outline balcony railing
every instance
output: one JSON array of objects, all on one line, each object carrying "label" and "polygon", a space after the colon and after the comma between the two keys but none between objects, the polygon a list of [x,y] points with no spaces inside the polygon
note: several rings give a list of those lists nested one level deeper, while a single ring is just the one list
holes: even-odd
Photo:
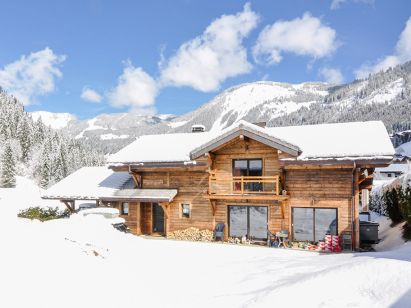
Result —
[{"label": "balcony railing", "polygon": [[236,194],[240,195],[251,194],[266,194],[279,195],[279,176],[243,176],[221,177],[213,175],[210,175],[209,180],[209,194]]}]

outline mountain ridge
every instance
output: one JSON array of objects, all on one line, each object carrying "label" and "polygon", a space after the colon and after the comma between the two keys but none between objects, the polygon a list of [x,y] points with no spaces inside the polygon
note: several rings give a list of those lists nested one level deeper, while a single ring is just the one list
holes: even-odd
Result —
[{"label": "mountain ridge", "polygon": [[269,81],[261,81],[239,84],[226,89],[198,108],[192,111],[179,116],[143,116],[131,113],[124,113],[100,115],[92,119],[87,120],[70,122],[63,130],[70,135],[79,138],[85,138],[91,140],[106,153],[112,153],[130,142],[140,135],[145,134],[183,132],[190,132],[192,124],[203,124],[207,130],[219,130],[231,125],[242,119],[251,122],[266,122],[268,126],[282,126],[370,120],[382,120],[390,133],[411,129],[411,61],[385,71],[370,75],[368,78],[341,85],[335,85],[322,82],[305,82],[297,84]]}]

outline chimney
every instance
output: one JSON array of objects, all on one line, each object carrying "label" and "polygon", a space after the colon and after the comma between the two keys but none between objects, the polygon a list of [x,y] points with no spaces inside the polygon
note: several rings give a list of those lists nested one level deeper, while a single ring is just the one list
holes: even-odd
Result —
[{"label": "chimney", "polygon": [[251,123],[262,128],[265,128],[266,126],[266,122],[253,122],[255,123]]},{"label": "chimney", "polygon": [[205,127],[204,125],[196,124],[194,126],[193,124],[191,129],[192,133],[198,133],[203,132],[205,131]]}]

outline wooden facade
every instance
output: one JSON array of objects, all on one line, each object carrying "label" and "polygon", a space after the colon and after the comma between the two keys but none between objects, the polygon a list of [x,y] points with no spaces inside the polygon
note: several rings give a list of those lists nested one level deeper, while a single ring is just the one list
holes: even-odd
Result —
[{"label": "wooden facade", "polygon": [[[359,199],[360,183],[371,177],[365,170],[370,172],[373,165],[369,162],[365,165],[358,165],[353,162],[314,163],[284,164],[282,158],[289,158],[290,155],[252,139],[241,136],[219,146],[196,160],[202,163],[192,168],[188,166],[181,167],[173,166],[152,168],[140,167],[130,168],[139,187],[149,189],[170,188],[179,190],[172,202],[159,204],[164,212],[164,233],[193,227],[213,230],[216,224],[221,222],[225,224],[225,239],[229,237],[229,206],[267,207],[267,229],[273,233],[286,229],[293,236],[293,208],[328,208],[337,210],[337,229],[339,234],[346,232],[352,235],[354,249],[359,246],[358,228],[359,224]],[[258,159],[262,161],[262,175],[256,178],[255,182],[260,182],[262,189],[257,192],[234,191],[233,184],[239,178],[233,178],[233,161],[239,159]],[[138,234],[153,234],[153,209],[154,203],[131,202],[129,214],[124,217],[133,233]],[[183,204],[190,209],[188,216],[182,213]],[[119,201],[115,206],[120,208],[121,204]]]}]

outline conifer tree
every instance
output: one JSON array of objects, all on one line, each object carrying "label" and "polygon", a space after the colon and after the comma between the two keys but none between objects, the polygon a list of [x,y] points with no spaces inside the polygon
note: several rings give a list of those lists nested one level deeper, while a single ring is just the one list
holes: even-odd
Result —
[{"label": "conifer tree", "polygon": [[12,188],[16,186],[15,162],[11,145],[7,143],[1,158],[1,167],[0,186],[4,188]]}]

